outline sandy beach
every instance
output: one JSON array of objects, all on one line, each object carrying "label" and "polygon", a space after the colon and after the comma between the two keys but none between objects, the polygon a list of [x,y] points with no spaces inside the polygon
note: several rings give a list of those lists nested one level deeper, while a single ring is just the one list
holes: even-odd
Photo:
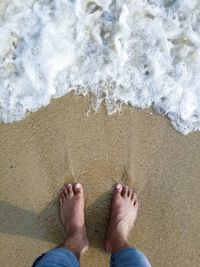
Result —
[{"label": "sandy beach", "polygon": [[0,247],[1,254],[0,261],[0,267],[31,266],[35,258],[47,250],[56,246],[63,241],[63,231],[59,220],[57,195],[59,190],[65,183],[79,181],[84,185],[86,197],[86,217],[89,237],[91,244],[89,251],[81,258],[81,266],[109,266],[109,255],[103,250],[110,208],[110,202],[113,185],[117,182],[126,183],[135,188],[138,193],[141,205],[136,225],[131,235],[130,244],[140,249],[146,254],[153,266],[160,267],[198,267],[200,259],[200,136],[198,132],[185,136],[178,133],[170,124],[169,120],[154,113],[151,109],[145,110],[135,109],[131,107],[124,107],[121,113],[107,116],[103,104],[97,113],[87,113],[89,102],[89,97],[75,96],[72,92],[64,97],[54,100],[48,106],[28,115],[24,120],[16,123],[0,125]]}]

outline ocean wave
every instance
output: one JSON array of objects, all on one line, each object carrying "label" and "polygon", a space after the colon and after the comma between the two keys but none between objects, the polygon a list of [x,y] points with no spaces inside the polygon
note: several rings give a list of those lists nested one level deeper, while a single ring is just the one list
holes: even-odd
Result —
[{"label": "ocean wave", "polygon": [[200,130],[200,2],[196,0],[128,0],[100,0],[96,1],[80,0],[18,0],[14,1],[6,0],[1,2],[0,13],[0,121],[8,123],[22,119],[29,111],[33,112],[48,104],[52,98],[60,97],[73,90],[78,94],[86,94],[90,92],[96,96],[93,107],[97,110],[100,102],[104,101],[109,115],[121,109],[123,103],[142,108],[153,106],[156,111],[169,117],[173,125],[179,132],[186,134],[193,131]]}]

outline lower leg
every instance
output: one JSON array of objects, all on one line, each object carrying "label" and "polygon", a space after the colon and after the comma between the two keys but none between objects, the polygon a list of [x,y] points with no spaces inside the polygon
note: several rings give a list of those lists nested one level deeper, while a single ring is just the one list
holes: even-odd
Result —
[{"label": "lower leg", "polygon": [[46,267],[50,266],[63,267],[80,267],[79,260],[81,254],[87,250],[89,244],[88,240],[85,226],[84,213],[84,200],[83,189],[81,184],[69,184],[63,188],[60,195],[60,214],[61,220],[66,231],[68,236],[66,240],[57,248],[51,250],[41,256],[34,262],[33,267]]},{"label": "lower leg", "polygon": [[112,208],[109,228],[108,231],[106,245],[106,250],[112,254],[116,252],[125,247],[130,247],[128,243],[128,236],[133,226],[137,216],[138,206],[138,201],[135,192],[127,187],[119,184],[115,187],[114,194],[112,204]]},{"label": "lower leg", "polygon": [[151,267],[151,265],[148,260],[146,256],[143,253],[143,252],[137,249],[130,247],[126,248],[124,248],[112,255],[111,260],[111,266],[114,267]]},{"label": "lower leg", "polygon": [[55,248],[45,253],[38,258],[34,263],[32,267],[50,267],[48,266],[57,267],[80,267],[80,264],[78,260],[75,256],[73,252],[64,248]]},{"label": "lower leg", "polygon": [[82,185],[78,183],[73,185],[69,184],[63,188],[60,197],[60,217],[68,237],[60,247],[66,248],[73,252],[79,260],[82,253],[86,251],[89,245],[89,242],[87,236],[85,224],[84,213],[84,197]]},{"label": "lower leg", "polygon": [[151,266],[148,260],[144,254],[140,251],[136,249],[131,247],[128,243],[128,236],[135,222],[137,216],[138,206],[138,202],[137,197],[134,191],[128,188],[128,186],[123,186],[119,184],[115,187],[114,194],[112,204],[112,208],[109,228],[108,231],[106,245],[106,250],[112,254],[111,261],[111,265],[115,267],[128,267],[132,266],[145,267],[149,267]]}]

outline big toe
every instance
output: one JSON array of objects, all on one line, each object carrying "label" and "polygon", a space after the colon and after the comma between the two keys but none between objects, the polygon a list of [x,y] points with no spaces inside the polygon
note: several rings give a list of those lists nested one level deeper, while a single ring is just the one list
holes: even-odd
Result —
[{"label": "big toe", "polygon": [[117,196],[121,195],[122,189],[122,185],[120,184],[116,184],[114,191],[114,195]]},{"label": "big toe", "polygon": [[83,188],[81,184],[79,183],[75,183],[74,186],[73,190],[74,188],[74,194],[77,195],[82,195],[83,193]]}]

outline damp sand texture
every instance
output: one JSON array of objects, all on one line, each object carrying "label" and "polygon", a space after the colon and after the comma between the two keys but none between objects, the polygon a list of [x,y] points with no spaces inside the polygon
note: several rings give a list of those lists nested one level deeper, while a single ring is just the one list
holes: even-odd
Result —
[{"label": "damp sand texture", "polygon": [[64,183],[79,181],[84,185],[86,196],[86,216],[88,231],[91,247],[81,261],[83,267],[109,266],[109,257],[103,249],[109,212],[111,192],[112,187],[117,181],[128,184],[137,190],[141,204],[136,226],[130,237],[130,243],[144,251],[153,266],[166,267],[176,266],[177,267],[198,266],[200,261],[199,255],[200,241],[200,215],[199,211],[200,203],[199,193],[200,183],[200,149],[199,145],[200,137],[198,133],[194,133],[184,136],[174,130],[167,119],[154,114],[149,110],[138,110],[128,107],[123,109],[121,115],[115,114],[107,117],[105,109],[102,105],[98,113],[87,116],[86,113],[89,102],[88,98],[70,94],[62,98],[55,100],[48,106],[28,116],[20,122],[0,125],[0,227],[0,267],[30,266],[36,257],[45,251],[56,246],[63,240],[62,229],[58,216],[57,193]]}]

